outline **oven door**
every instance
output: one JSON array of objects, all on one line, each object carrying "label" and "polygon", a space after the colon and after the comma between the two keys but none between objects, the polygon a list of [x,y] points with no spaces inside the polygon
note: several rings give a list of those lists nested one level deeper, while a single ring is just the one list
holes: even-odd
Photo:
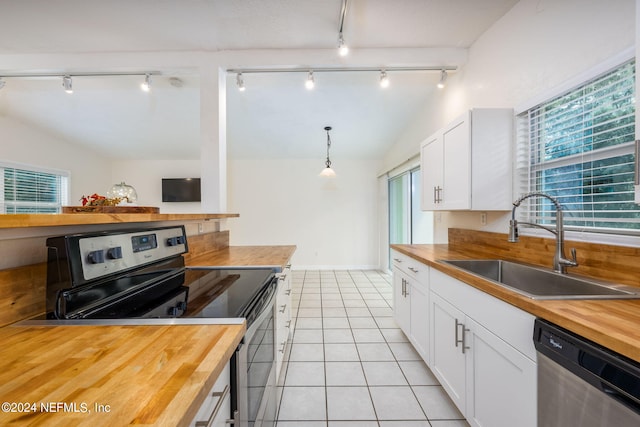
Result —
[{"label": "oven door", "polygon": [[237,425],[244,427],[274,426],[276,417],[275,392],[275,302],[276,291],[274,287],[268,287],[269,295],[266,302],[249,327],[241,344],[232,360],[232,376],[235,380],[235,388],[232,384],[232,405],[235,409],[234,416]]}]

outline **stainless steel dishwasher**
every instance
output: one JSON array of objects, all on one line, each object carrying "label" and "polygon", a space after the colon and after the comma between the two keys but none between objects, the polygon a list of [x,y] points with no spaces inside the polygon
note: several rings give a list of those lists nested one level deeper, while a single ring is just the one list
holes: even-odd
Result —
[{"label": "stainless steel dishwasher", "polygon": [[583,338],[544,320],[536,319],[534,329],[534,342],[538,355],[538,426],[543,427],[570,427],[574,426],[587,427],[640,427],[640,364]]}]

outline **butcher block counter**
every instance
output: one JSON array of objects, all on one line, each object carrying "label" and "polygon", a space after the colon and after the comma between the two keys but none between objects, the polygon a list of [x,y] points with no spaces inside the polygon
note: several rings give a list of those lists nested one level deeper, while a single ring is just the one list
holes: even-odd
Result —
[{"label": "butcher block counter", "polygon": [[245,322],[241,320],[233,324],[61,326],[11,326],[0,328],[0,400],[3,404],[0,414],[0,425],[92,426],[181,426],[188,425],[235,350],[245,331]]},{"label": "butcher block counter", "polygon": [[[489,244],[485,246],[490,252],[483,252],[478,242],[465,245],[391,245],[391,248],[519,308],[534,315],[545,319],[634,360],[640,362],[640,300],[534,300],[502,287],[478,276],[471,274],[439,261],[456,259],[507,258],[507,252],[503,253],[499,247]],[[513,259],[513,252],[510,260],[519,261],[530,261],[530,259]],[[578,250],[578,261],[582,253]],[[512,245],[511,248],[517,249],[517,245]]]},{"label": "butcher block counter", "polygon": [[274,246],[232,246],[191,258],[187,263],[188,267],[230,266],[235,267],[249,266],[254,267],[267,267],[282,270],[290,261],[296,249],[296,245]]}]

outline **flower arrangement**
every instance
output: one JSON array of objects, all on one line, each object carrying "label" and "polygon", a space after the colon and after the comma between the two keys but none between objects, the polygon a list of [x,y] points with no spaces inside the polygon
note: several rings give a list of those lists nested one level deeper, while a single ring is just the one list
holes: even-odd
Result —
[{"label": "flower arrangement", "polygon": [[119,204],[122,200],[122,198],[108,198],[95,193],[89,196],[83,196],[80,200],[83,206],[115,206]]}]

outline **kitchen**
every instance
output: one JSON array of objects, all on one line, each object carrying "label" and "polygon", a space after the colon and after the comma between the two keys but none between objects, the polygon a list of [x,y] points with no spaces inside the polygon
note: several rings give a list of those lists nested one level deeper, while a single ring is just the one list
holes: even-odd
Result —
[{"label": "kitchen", "polygon": [[[354,44],[352,57],[343,61],[348,66],[389,64],[450,62],[460,68],[448,75],[447,86],[411,113],[416,117],[390,138],[395,144],[378,158],[360,159],[343,151],[348,143],[338,122],[327,123],[321,116],[303,140],[315,142],[314,154],[297,158],[275,153],[254,158],[236,157],[229,130],[229,163],[221,161],[228,149],[217,144],[217,135],[222,133],[217,120],[203,120],[218,115],[218,67],[227,57],[233,66],[258,64],[264,66],[337,63],[334,46],[339,1],[326,13],[331,23],[331,35],[321,49],[232,51],[216,53],[155,52],[117,53],[135,50],[121,44],[102,55],[77,39],[79,53],[27,46],[20,50],[9,35],[3,36],[2,69],[11,72],[45,69],[98,70],[125,68],[152,69],[159,65],[185,69],[198,76],[200,97],[195,103],[202,124],[195,138],[214,143],[196,149],[196,157],[183,160],[134,159],[105,162],[103,157],[91,153],[79,158],[80,149],[71,148],[58,168],[72,169],[72,177],[82,177],[82,185],[72,178],[71,201],[88,192],[105,191],[120,179],[136,185],[142,205],[160,205],[156,182],[165,175],[201,175],[206,189],[202,206],[189,206],[187,212],[239,212],[241,216],[225,220],[214,226],[229,229],[231,245],[298,245],[291,263],[298,269],[388,269],[385,190],[387,177],[376,178],[417,154],[420,142],[470,107],[517,107],[534,99],[546,100],[544,94],[635,47],[635,2],[554,2],[520,1],[507,8],[485,32],[481,32],[469,48],[423,48],[420,43],[393,49],[374,49],[384,43],[376,38],[376,45],[361,44],[369,49],[360,52]],[[487,225],[482,225],[480,212],[445,212],[436,212],[433,243],[447,243],[449,229],[469,229],[503,233],[507,232],[509,212],[487,212]],[[2,230],[3,269],[41,262],[43,255],[43,238],[17,228]],[[53,166],[46,161],[55,155],[40,145],[27,144],[41,137],[25,126],[20,127],[3,114],[3,130],[12,129],[7,138],[14,140],[23,132],[22,145],[2,143],[0,158],[20,163]],[[315,177],[324,164],[325,134],[322,127],[333,124],[331,157],[337,174],[336,188],[329,188]],[[227,76],[227,89],[235,89],[235,75]],[[202,158],[221,167],[205,169]],[[358,25],[347,20],[346,35]],[[245,80],[249,94],[251,77],[247,72]],[[136,37],[125,41],[135,46]],[[316,73],[318,87],[323,75]],[[13,81],[6,77],[7,89]],[[354,2],[352,11],[357,11],[358,3]],[[286,131],[287,122],[278,127]],[[81,93],[78,79],[76,93]]]}]

